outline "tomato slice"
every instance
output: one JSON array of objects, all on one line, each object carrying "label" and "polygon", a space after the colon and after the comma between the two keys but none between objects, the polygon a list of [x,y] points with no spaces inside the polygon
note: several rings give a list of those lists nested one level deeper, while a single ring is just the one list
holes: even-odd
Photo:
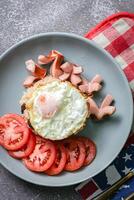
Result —
[{"label": "tomato slice", "polygon": [[35,147],[36,141],[35,135],[32,134],[34,133],[31,133],[28,140],[27,144],[23,145],[25,146],[23,147],[19,150],[15,151],[11,151],[7,152],[10,153],[8,154],[15,158],[22,159],[20,158],[24,158],[30,155],[33,151]]},{"label": "tomato slice", "polygon": [[0,144],[4,146],[7,150],[17,150],[24,146],[27,142],[29,137],[29,129],[25,121],[20,115],[14,114],[6,114],[0,118]]},{"label": "tomato slice", "polygon": [[96,146],[94,142],[90,139],[85,137],[78,137],[78,139],[84,143],[86,150],[86,157],[84,162],[84,166],[89,165],[94,159],[96,155]]},{"label": "tomato slice", "polygon": [[62,172],[65,166],[66,162],[66,150],[64,146],[60,143],[58,143],[57,142],[56,147],[57,152],[55,160],[52,166],[46,171],[44,172],[47,173],[49,175],[56,175]]},{"label": "tomato slice", "polygon": [[51,167],[51,166],[54,162],[56,157],[56,149],[55,145],[51,141],[41,138],[37,136],[36,139],[36,143],[34,151],[26,158],[23,159],[25,166],[32,171],[41,172],[45,171],[46,170]]},{"label": "tomato slice", "polygon": [[73,138],[75,139],[68,139],[64,140],[64,146],[66,150],[67,154],[67,159],[66,164],[64,169],[68,171],[73,171],[78,169],[83,166],[83,165],[85,158],[86,154],[85,153],[85,147],[83,143],[84,142],[82,142],[78,140],[76,139],[78,138]]},{"label": "tomato slice", "polygon": [[5,127],[3,126],[5,125],[0,124],[0,145],[3,146],[4,144],[4,131],[3,131]]}]

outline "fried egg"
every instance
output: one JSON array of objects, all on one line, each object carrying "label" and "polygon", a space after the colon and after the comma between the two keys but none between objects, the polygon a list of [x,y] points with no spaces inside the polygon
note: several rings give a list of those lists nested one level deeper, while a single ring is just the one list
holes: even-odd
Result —
[{"label": "fried egg", "polygon": [[84,127],[86,120],[89,116],[88,107],[86,97],[81,94],[81,92],[68,82],[63,82],[59,80],[48,77],[43,80],[36,82],[32,88],[28,89],[24,95],[21,100],[21,104],[25,104],[25,110],[27,113],[27,117],[36,134],[48,139],[53,140],[60,140],[68,137],[78,132]]}]

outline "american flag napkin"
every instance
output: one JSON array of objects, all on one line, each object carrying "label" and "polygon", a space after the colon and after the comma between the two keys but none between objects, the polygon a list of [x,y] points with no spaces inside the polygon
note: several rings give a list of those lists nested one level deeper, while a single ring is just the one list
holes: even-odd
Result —
[{"label": "american flag napkin", "polygon": [[[134,95],[134,13],[120,12],[108,17],[100,23],[94,28],[85,35],[85,37],[95,42],[109,52],[113,56],[120,66],[124,72],[127,78]],[[86,181],[82,183],[76,187],[76,191],[79,192],[83,200],[89,200],[93,199],[107,189],[121,178],[130,171],[134,169],[134,135],[131,135],[128,140],[126,144],[121,152],[111,165],[106,168],[106,169],[96,176],[91,179]],[[132,183],[127,185],[123,185],[119,192],[114,196],[113,200],[123,200],[126,195],[133,189],[134,192],[134,184],[133,186],[134,180]]]},{"label": "american flag napkin", "polygon": [[[125,198],[126,198],[134,192],[134,178],[132,179],[130,179],[127,183],[120,187],[118,191],[114,194],[111,200],[125,200]],[[132,200],[132,198],[130,199]]]},{"label": "american flag napkin", "polygon": [[[115,160],[103,171],[99,174],[97,175],[93,178],[83,183],[76,187],[76,191],[78,191],[83,199],[85,200],[89,200],[94,198],[106,190],[116,182],[127,174],[130,170],[134,170],[134,134],[130,136],[129,139],[121,152]],[[132,188],[134,193],[134,187],[133,182],[134,184],[134,179],[131,180],[133,181],[129,181],[121,187],[119,191],[115,194],[111,200],[124,200],[124,197],[128,196],[131,192]],[[128,184],[131,183],[131,185]],[[119,197],[120,195],[120,199]]]}]

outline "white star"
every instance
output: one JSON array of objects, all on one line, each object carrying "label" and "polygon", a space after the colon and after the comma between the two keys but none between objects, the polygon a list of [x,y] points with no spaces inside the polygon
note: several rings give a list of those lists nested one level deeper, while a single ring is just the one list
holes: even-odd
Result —
[{"label": "white star", "polygon": [[133,155],[129,154],[125,153],[127,154],[122,158],[125,159],[125,163],[127,160],[132,160],[131,157]]},{"label": "white star", "polygon": [[120,187],[120,191],[122,189],[130,188],[130,186],[128,185],[124,185]]},{"label": "white star", "polygon": [[121,171],[125,173],[125,175],[129,173],[131,169],[132,168],[127,168],[125,165],[125,169]]}]

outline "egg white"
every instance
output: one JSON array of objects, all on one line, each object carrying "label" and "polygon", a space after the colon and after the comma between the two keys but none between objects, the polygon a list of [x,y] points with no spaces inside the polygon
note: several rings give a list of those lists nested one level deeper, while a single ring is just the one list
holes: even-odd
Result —
[{"label": "egg white", "polygon": [[[86,99],[80,92],[80,91],[73,86],[68,82],[62,82],[56,79],[43,85],[43,84],[39,85],[32,90],[30,98],[27,98],[26,105],[29,117],[29,120],[36,133],[45,138],[47,138],[53,140],[60,140],[66,138],[71,135],[77,133],[84,125],[86,120],[89,115],[87,103]],[[58,109],[56,113],[50,118],[43,118],[40,112],[40,109],[38,105],[38,98],[42,95],[50,95],[54,100],[58,101]]]}]

